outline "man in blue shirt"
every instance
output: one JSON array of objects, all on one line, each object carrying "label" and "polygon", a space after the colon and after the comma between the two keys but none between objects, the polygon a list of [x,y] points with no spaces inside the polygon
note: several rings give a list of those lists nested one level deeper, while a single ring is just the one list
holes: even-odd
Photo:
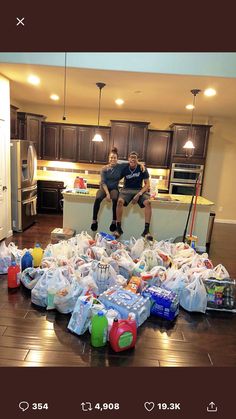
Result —
[{"label": "man in blue shirt", "polygon": [[144,208],[145,216],[145,226],[144,230],[142,234],[143,237],[147,236],[147,238],[152,239],[149,230],[150,223],[152,210],[151,209],[151,204],[149,198],[150,196],[148,192],[150,188],[149,174],[146,168],[143,172],[140,165],[138,162],[138,154],[133,150],[129,155],[129,165],[123,169],[122,173],[122,177],[124,177],[124,186],[121,190],[119,196],[117,207],[117,225],[116,236],[119,237],[123,232],[121,227],[121,223],[123,211],[123,206],[128,206],[131,201],[133,205],[138,203],[141,208]]}]

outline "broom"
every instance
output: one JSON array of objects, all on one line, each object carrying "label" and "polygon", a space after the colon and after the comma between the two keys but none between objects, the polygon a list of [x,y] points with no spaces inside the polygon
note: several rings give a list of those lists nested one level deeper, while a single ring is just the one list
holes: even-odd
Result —
[{"label": "broom", "polygon": [[179,236],[175,238],[174,243],[183,242],[185,242],[187,233],[188,225],[192,209],[197,186],[197,184],[199,177],[198,177],[195,182],[194,186],[193,195],[192,195],[190,204],[187,218],[184,231],[183,236]]}]

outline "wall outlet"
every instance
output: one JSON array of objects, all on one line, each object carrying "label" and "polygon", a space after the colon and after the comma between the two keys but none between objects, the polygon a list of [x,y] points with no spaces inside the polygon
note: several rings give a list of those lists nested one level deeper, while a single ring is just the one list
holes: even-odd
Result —
[{"label": "wall outlet", "polygon": [[223,207],[221,205],[218,210],[220,211],[218,212],[222,212],[223,211]]}]

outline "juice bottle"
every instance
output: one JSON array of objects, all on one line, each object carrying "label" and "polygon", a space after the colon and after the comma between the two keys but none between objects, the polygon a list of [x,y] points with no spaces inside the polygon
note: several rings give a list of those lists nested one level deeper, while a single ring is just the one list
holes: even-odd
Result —
[{"label": "juice bottle", "polygon": [[16,262],[12,262],[8,269],[8,288],[18,288],[20,285],[20,268],[17,264],[16,266]]},{"label": "juice bottle", "polygon": [[30,267],[33,267],[33,258],[30,252],[28,251],[27,250],[21,260],[21,265],[22,273],[26,268]]},{"label": "juice bottle", "polygon": [[36,267],[40,266],[43,255],[44,252],[39,243],[36,243],[34,248],[32,252],[33,260],[33,266]]},{"label": "juice bottle", "polygon": [[92,317],[92,322],[91,320],[92,325],[91,334],[91,345],[95,347],[100,347],[105,346],[107,339],[108,321],[106,317],[102,311],[99,311],[96,315]]},{"label": "juice bottle", "polygon": [[112,348],[115,352],[119,352],[124,350],[129,349],[135,346],[137,337],[137,330],[136,321],[133,319],[123,319],[119,320],[115,317],[109,336],[109,340]]}]

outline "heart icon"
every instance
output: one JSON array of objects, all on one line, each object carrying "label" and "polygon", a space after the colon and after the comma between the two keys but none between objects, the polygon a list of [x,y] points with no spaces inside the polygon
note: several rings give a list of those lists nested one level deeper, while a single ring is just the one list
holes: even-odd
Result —
[{"label": "heart icon", "polygon": [[153,402],[145,402],[144,405],[145,409],[149,412],[153,410],[155,406],[155,403]]}]

